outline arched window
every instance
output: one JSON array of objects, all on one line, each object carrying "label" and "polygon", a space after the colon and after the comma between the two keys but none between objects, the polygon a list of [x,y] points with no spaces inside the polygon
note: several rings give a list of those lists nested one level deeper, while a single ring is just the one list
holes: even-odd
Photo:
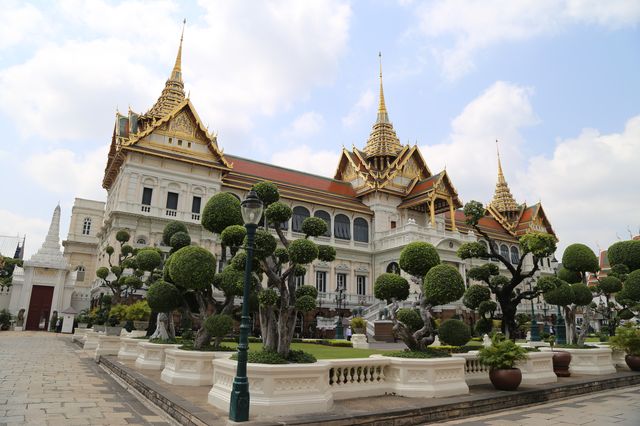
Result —
[{"label": "arched window", "polygon": [[302,224],[305,218],[310,217],[310,213],[308,209],[304,207],[300,206],[293,207],[292,222],[292,230],[295,232],[302,232]]},{"label": "arched window", "polygon": [[520,257],[519,251],[517,247],[516,246],[512,246],[511,249],[511,263],[516,265],[519,263]]},{"label": "arched window", "polygon": [[369,242],[369,237],[368,230],[369,232],[368,222],[364,219],[359,217],[354,219],[354,240],[361,242]]},{"label": "arched window", "polygon": [[391,273],[395,274],[400,275],[401,271],[400,267],[399,267],[398,263],[394,262],[392,262],[387,266],[386,271],[387,273]]},{"label": "arched window", "polygon": [[84,219],[83,223],[82,234],[85,235],[90,235],[91,226],[91,222],[92,222],[91,218],[88,217]]},{"label": "arched window", "polygon": [[314,213],[315,217],[323,219],[326,222],[327,226],[327,230],[324,235],[325,236],[330,237],[331,235],[331,218],[330,214],[325,211],[321,210],[319,210]]},{"label": "arched window", "polygon": [[77,272],[76,277],[76,281],[84,281],[85,275],[85,267],[83,266],[77,266],[76,269]]},{"label": "arched window", "polygon": [[500,255],[506,259],[510,258],[509,257],[509,248],[504,244],[503,243],[500,247]]},{"label": "arched window", "polygon": [[144,237],[140,237],[136,240],[136,244],[142,245],[146,245],[146,241]]},{"label": "arched window", "polygon": [[350,226],[350,219],[346,215],[342,214],[337,214],[334,219],[334,234],[335,238],[348,240],[351,239]]}]

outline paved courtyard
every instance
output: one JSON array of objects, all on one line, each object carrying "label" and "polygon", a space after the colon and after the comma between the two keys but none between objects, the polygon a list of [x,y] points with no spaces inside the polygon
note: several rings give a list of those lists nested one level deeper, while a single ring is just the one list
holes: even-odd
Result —
[{"label": "paved courtyard", "polygon": [[605,425],[628,426],[640,426],[640,387],[631,387],[609,391],[596,393],[525,408],[504,411],[491,415],[486,415],[440,423],[446,425],[487,426],[528,425],[591,425],[596,426]]},{"label": "paved courtyard", "polygon": [[68,337],[50,333],[36,332],[0,332],[0,424],[67,425],[118,425],[129,424],[152,425],[167,425],[164,419],[147,408],[119,385],[90,358],[73,346]]}]

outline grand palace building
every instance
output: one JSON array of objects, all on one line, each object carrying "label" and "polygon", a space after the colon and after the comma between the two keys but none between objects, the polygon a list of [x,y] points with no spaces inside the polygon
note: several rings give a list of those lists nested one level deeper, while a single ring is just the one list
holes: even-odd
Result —
[{"label": "grand palace building", "polygon": [[[373,295],[373,282],[383,272],[399,272],[398,262],[401,250],[412,241],[426,241],[436,246],[442,261],[456,266],[463,276],[472,265],[493,260],[460,260],[455,252],[463,242],[481,240],[465,222],[461,198],[446,170],[434,172],[429,168],[418,147],[400,144],[385,104],[381,71],[377,115],[369,135],[362,135],[361,146],[342,150],[333,179],[314,175],[228,154],[222,151],[226,143],[208,131],[185,92],[181,66],[182,40],[174,66],[158,100],[144,113],[117,113],[102,184],[108,194],[106,202],[75,199],[68,236],[63,242],[65,259],[73,275],[77,292],[90,291],[93,297],[107,290],[95,276],[96,268],[108,264],[104,249],[109,245],[118,248],[115,237],[119,230],[128,229],[134,247],[154,246],[169,251],[162,243],[162,230],[169,221],[179,220],[187,225],[193,243],[211,250],[220,258],[219,237],[205,230],[200,223],[203,208],[209,198],[222,191],[232,192],[241,200],[255,183],[265,180],[277,183],[283,201],[291,206],[294,214],[284,231],[289,238],[302,237],[301,224],[306,217],[315,216],[327,221],[329,231],[316,242],[333,245],[338,253],[335,261],[329,263],[316,260],[298,282],[318,287],[322,307],[336,306],[336,291],[342,288],[347,308],[378,304]],[[509,191],[498,156],[495,194],[479,226],[498,242],[500,253],[517,264],[519,254],[518,238],[529,231],[554,232],[540,203],[531,206],[517,203]],[[544,259],[540,273],[552,273],[551,259]],[[452,305],[444,308],[460,310],[460,306]],[[412,289],[413,297],[417,297],[417,289]]]}]

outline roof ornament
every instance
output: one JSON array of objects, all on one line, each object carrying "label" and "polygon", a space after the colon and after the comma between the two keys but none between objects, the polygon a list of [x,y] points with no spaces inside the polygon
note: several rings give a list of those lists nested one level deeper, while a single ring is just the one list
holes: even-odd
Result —
[{"label": "roof ornament", "polygon": [[499,143],[496,139],[496,148],[498,164],[498,181],[497,181],[493,199],[490,204],[494,208],[499,212],[503,214],[505,213],[518,211],[518,206],[510,191],[502,170],[499,148]]},{"label": "roof ornament", "polygon": [[387,111],[384,96],[383,84],[382,65],[382,56],[380,51],[379,54],[379,100],[377,120],[378,123],[385,123],[389,122],[388,112]]}]

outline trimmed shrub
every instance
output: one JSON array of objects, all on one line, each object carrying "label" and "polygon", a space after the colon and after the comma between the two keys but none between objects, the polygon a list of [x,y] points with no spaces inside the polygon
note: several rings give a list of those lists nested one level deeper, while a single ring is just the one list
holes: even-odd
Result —
[{"label": "trimmed shrub", "polygon": [[456,268],[447,264],[443,264],[432,267],[426,275],[424,281],[424,293],[428,302],[434,306],[446,304],[456,300],[462,297],[465,291],[464,280]]},{"label": "trimmed shrub", "polygon": [[279,200],[279,192],[276,184],[272,182],[268,181],[263,181],[254,185],[252,188],[256,193],[259,199],[266,205],[271,205]]},{"label": "trimmed shrub", "polygon": [[274,289],[270,288],[259,292],[258,295],[259,304],[263,306],[272,306],[276,304],[280,298],[279,293]]},{"label": "trimmed shrub", "polygon": [[180,293],[174,285],[161,280],[159,280],[150,286],[147,292],[147,301],[152,310],[159,312],[169,312],[181,306],[182,300]]},{"label": "trimmed shrub", "polygon": [[165,246],[174,246],[171,243],[171,239],[173,235],[180,232],[188,234],[188,229],[184,223],[177,221],[171,221],[164,227],[162,241]]},{"label": "trimmed shrub", "polygon": [[614,277],[607,276],[600,279],[599,280],[598,286],[600,290],[607,294],[611,294],[616,293],[622,290],[623,284],[618,278]]},{"label": "trimmed shrub", "polygon": [[308,217],[303,220],[302,226],[302,230],[304,234],[308,236],[317,237],[322,235],[326,233],[327,229],[327,223],[323,219],[315,217]]},{"label": "trimmed shrub", "polygon": [[471,285],[466,291],[463,298],[463,304],[468,308],[474,310],[478,308],[480,304],[485,301],[490,300],[491,295],[491,291],[487,286],[477,285]]},{"label": "trimmed shrub", "polygon": [[308,295],[304,295],[296,299],[295,304],[295,308],[300,311],[303,312],[308,312],[316,308],[316,299]]},{"label": "trimmed shrub", "polygon": [[570,270],[563,267],[558,270],[557,275],[558,278],[568,283],[577,283],[582,282],[582,277],[580,273],[575,271]]},{"label": "trimmed shrub", "polygon": [[615,243],[609,247],[607,253],[609,262],[612,267],[619,264],[623,264],[627,266],[630,272],[632,271],[640,269],[640,240],[630,240],[626,241],[620,241]]},{"label": "trimmed shrub", "polygon": [[334,247],[327,245],[318,245],[318,258],[320,261],[327,262],[331,262],[335,260],[336,256],[336,251]]},{"label": "trimmed shrub", "polygon": [[581,273],[584,272],[597,272],[599,269],[599,263],[597,258],[591,249],[587,245],[576,243],[568,246],[563,253],[562,262],[564,268]]},{"label": "trimmed shrub", "polygon": [[271,204],[266,208],[265,213],[267,220],[270,224],[281,224],[282,222],[286,222],[291,218],[292,214],[292,209],[287,205],[281,202],[275,202]]},{"label": "trimmed shrub", "polygon": [[493,327],[493,323],[491,319],[484,318],[480,318],[475,324],[475,332],[480,335],[487,334],[491,332]]},{"label": "trimmed shrub", "polygon": [[318,295],[318,291],[317,290],[314,286],[308,285],[304,285],[302,286],[301,286],[295,290],[295,297],[297,298],[305,296],[309,296],[313,298],[314,299],[316,299]]},{"label": "trimmed shrub", "polygon": [[484,258],[488,257],[487,247],[479,242],[470,242],[462,244],[457,251],[457,256],[462,259],[477,258]]},{"label": "trimmed shrub", "polygon": [[273,254],[281,265],[282,264],[289,262],[289,254],[286,248],[279,247],[281,248],[276,248],[276,249]]},{"label": "trimmed shrub", "polygon": [[291,262],[299,264],[307,264],[311,262],[318,257],[318,249],[317,245],[313,242],[309,240],[305,239],[300,239],[290,242],[288,249],[291,261]]},{"label": "trimmed shrub", "polygon": [[215,275],[213,281],[213,285],[217,288],[221,290],[227,295],[232,295],[239,296],[243,295],[244,277],[244,273],[232,267],[227,267],[222,272]]},{"label": "trimmed shrub", "polygon": [[433,267],[440,263],[440,258],[434,246],[425,242],[412,242],[405,247],[401,252],[399,261],[399,265],[402,270],[413,276],[422,278]]},{"label": "trimmed shrub", "polygon": [[207,317],[204,325],[206,330],[214,337],[223,337],[233,331],[233,320],[230,316],[226,315],[212,315]]},{"label": "trimmed shrub", "polygon": [[176,232],[171,236],[170,241],[170,245],[174,251],[176,251],[191,244],[191,238],[188,233],[184,232]]},{"label": "trimmed shrub", "polygon": [[[270,232],[260,229],[258,229],[255,234],[254,247],[254,257],[258,259],[264,259],[267,257],[272,255],[276,249],[277,245],[277,241]],[[245,236],[243,243],[247,247],[247,237]]]},{"label": "trimmed shrub", "polygon": [[387,303],[391,303],[392,297],[399,301],[406,300],[409,295],[410,286],[407,280],[399,275],[391,273],[382,273],[376,280],[374,286],[374,296],[378,299],[386,301]]},{"label": "trimmed shrub", "polygon": [[438,334],[441,341],[449,345],[456,346],[463,346],[470,340],[471,336],[469,327],[460,320],[450,319],[443,322],[438,329]]},{"label": "trimmed shrub", "polygon": [[232,225],[242,225],[243,221],[240,208],[240,201],[232,194],[228,192],[221,192],[210,198],[206,204],[201,217],[201,222],[205,229],[217,234],[221,234],[224,229]]},{"label": "trimmed shrub", "polygon": [[130,235],[128,231],[124,230],[121,230],[116,233],[116,240],[121,243],[123,244],[129,241],[130,237]]},{"label": "trimmed shrub", "polygon": [[136,263],[139,269],[146,271],[152,271],[157,268],[161,266],[162,262],[162,258],[159,252],[152,248],[147,249],[143,249],[138,252],[136,256]]},{"label": "trimmed shrub", "polygon": [[172,260],[170,266],[170,275],[174,283],[179,286],[190,289],[197,290],[203,289],[212,284],[214,278],[216,267],[216,259],[214,255],[206,249],[195,246],[189,246],[176,251],[172,256]]},{"label": "trimmed shrub", "polygon": [[241,225],[231,225],[223,230],[221,234],[221,241],[226,247],[237,248],[241,247],[246,236],[247,232],[245,227]]},{"label": "trimmed shrub", "polygon": [[411,330],[412,333],[420,329],[425,325],[419,313],[415,309],[405,308],[400,308],[396,314],[396,319],[401,322]]}]

